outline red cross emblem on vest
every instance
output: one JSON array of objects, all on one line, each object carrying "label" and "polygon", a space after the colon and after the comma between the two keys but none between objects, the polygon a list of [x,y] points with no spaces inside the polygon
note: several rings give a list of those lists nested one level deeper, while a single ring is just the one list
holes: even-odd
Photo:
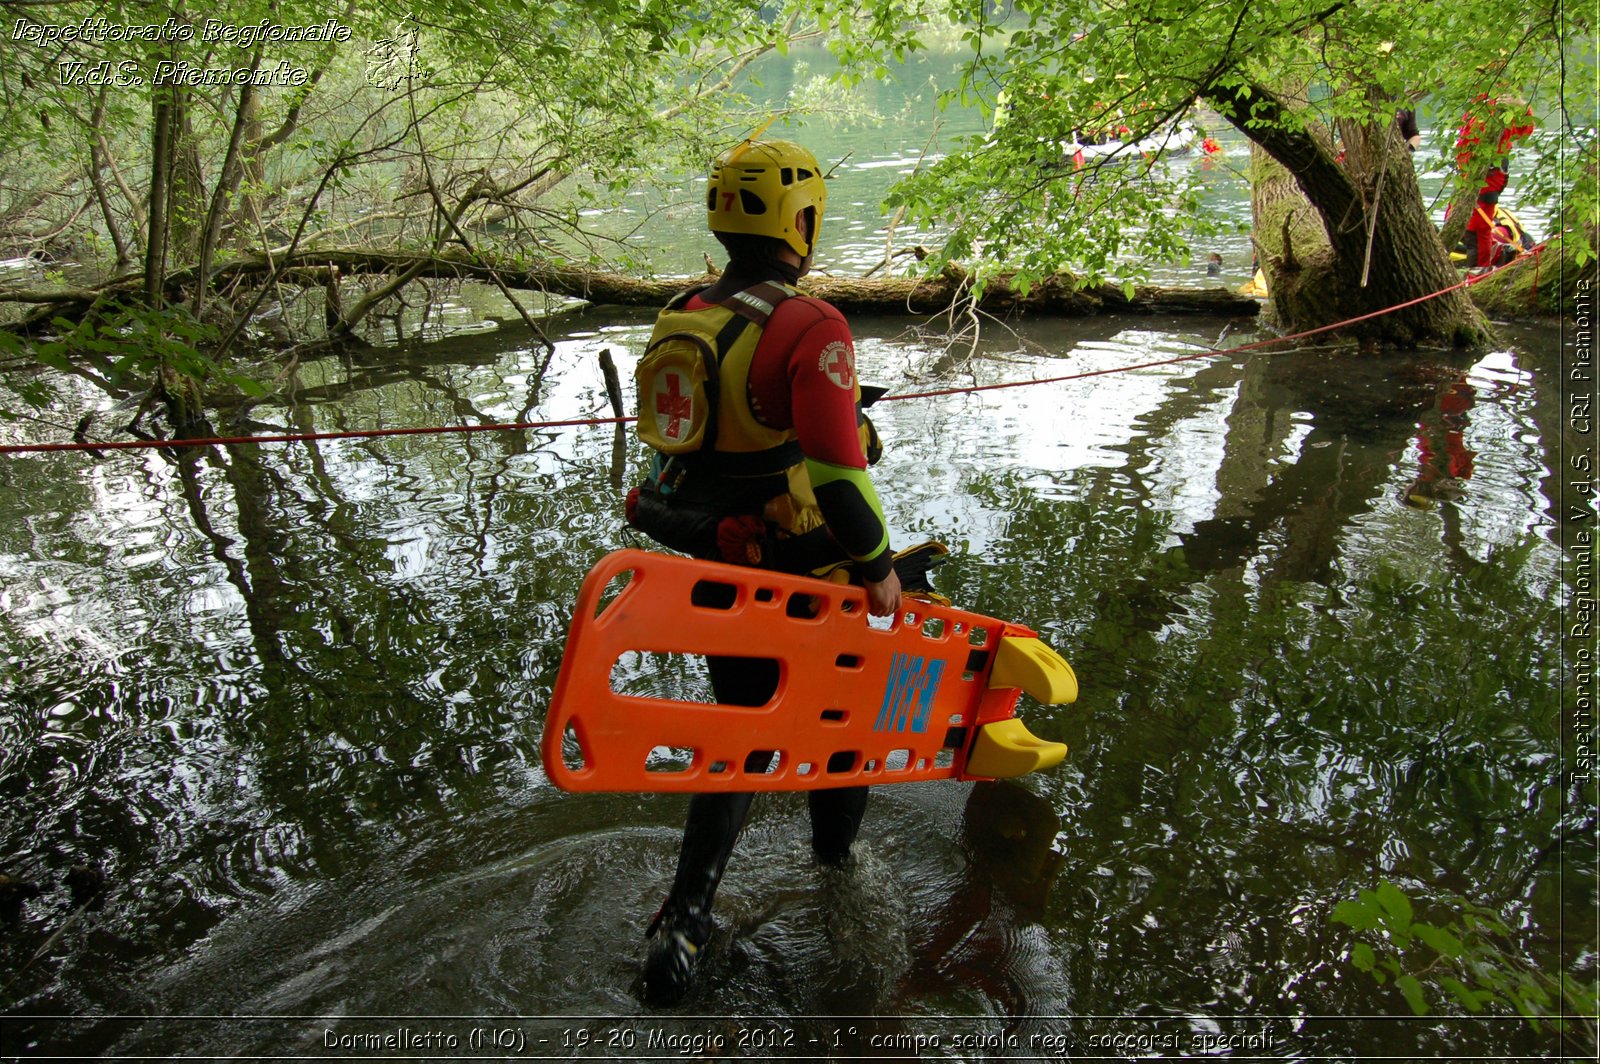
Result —
[{"label": "red cross emblem on vest", "polygon": [[657,375],[654,396],[655,414],[658,428],[663,438],[670,440],[681,439],[692,422],[693,410],[693,396],[691,391],[687,391],[687,379],[680,373],[668,368]]}]

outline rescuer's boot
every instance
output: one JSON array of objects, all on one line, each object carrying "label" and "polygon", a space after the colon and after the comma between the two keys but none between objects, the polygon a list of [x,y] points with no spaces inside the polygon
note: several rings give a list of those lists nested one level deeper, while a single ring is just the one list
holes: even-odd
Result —
[{"label": "rescuer's boot", "polygon": [[669,902],[657,915],[646,932],[649,942],[642,975],[643,995],[646,1003],[655,1006],[670,1006],[682,1000],[691,988],[695,966],[712,933],[714,925],[709,913],[702,910],[685,910],[676,908]]}]

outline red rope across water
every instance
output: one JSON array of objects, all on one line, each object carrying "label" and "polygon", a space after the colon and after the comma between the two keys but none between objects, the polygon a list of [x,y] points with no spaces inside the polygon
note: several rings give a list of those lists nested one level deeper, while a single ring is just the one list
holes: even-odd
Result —
[{"label": "red rope across water", "polygon": [[[1405,302],[1338,322],[1294,333],[1217,350],[1210,350],[1172,358],[1053,377],[883,396],[879,401],[923,398],[1069,381],[1101,375],[1138,370],[1239,353],[1276,344],[1299,340],[1343,328],[1405,309],[1439,297],[1479,282],[1490,274],[1485,273],[1466,277],[1456,284]],[[1497,269],[1508,267],[1526,256],[1539,256],[1546,244],[1540,243]]]},{"label": "red rope across water", "polygon": [[[413,435],[431,435],[588,427],[631,423],[637,418],[616,416],[543,421],[454,426],[437,426],[220,437],[0,445],[0,454],[112,450],[165,449],[217,445],[284,443]],[[1468,276],[1454,285],[1405,302],[1328,325],[1223,349],[1205,351],[1153,361],[1044,378],[886,395],[879,402],[928,398],[1064,382],[1225,356],[1315,336],[1403,310],[1469,286],[1490,275],[1486,273]],[[1546,243],[1542,242],[1498,269],[1504,269],[1533,255],[1536,265]]]}]

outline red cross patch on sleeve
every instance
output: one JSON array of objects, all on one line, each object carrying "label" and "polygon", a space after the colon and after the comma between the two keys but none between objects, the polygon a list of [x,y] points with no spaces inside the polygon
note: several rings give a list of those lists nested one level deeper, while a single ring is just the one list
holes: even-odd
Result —
[{"label": "red cross patch on sleeve", "polygon": [[843,341],[835,340],[824,346],[819,357],[818,368],[833,384],[844,389],[852,389],[855,379],[853,364],[853,353],[849,344]]}]

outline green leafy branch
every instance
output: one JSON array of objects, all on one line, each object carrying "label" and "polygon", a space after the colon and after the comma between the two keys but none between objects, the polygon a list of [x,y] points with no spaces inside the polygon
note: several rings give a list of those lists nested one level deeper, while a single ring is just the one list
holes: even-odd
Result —
[{"label": "green leafy branch", "polygon": [[1524,1016],[1537,1034],[1547,1026],[1592,1054],[1596,1046],[1596,1016],[1600,1009],[1600,980],[1582,981],[1566,971],[1553,976],[1514,954],[1510,928],[1492,911],[1458,897],[1442,899],[1453,911],[1449,920],[1439,925],[1416,919],[1411,900],[1391,882],[1384,881],[1375,889],[1361,889],[1357,899],[1341,901],[1335,907],[1331,918],[1365,935],[1348,949],[1349,962],[1384,986],[1392,982],[1417,1016],[1431,1012],[1430,995],[1443,991],[1474,1015],[1498,1004]]},{"label": "green leafy branch", "polygon": [[[77,322],[58,317],[52,322],[60,332],[46,340],[30,340],[8,335],[0,343],[0,352],[70,375],[83,377],[110,394],[127,394],[152,386],[161,391],[183,393],[197,415],[202,385],[215,380],[256,399],[270,393],[268,385],[232,370],[206,353],[218,337],[217,327],[194,318],[184,306],[170,306],[157,310],[129,304],[101,318],[91,316]],[[58,403],[61,394],[46,380],[23,378],[13,383],[10,389],[37,411]],[[14,421],[21,413],[0,408],[0,416]]]}]

